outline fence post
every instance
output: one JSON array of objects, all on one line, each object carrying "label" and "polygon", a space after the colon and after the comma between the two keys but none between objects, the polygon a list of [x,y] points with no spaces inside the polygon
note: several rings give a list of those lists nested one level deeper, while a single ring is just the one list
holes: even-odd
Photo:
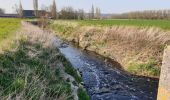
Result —
[{"label": "fence post", "polygon": [[170,46],[168,46],[165,50],[164,52],[162,65],[161,69],[161,73],[159,82],[159,86],[158,91],[157,100],[170,100]]}]

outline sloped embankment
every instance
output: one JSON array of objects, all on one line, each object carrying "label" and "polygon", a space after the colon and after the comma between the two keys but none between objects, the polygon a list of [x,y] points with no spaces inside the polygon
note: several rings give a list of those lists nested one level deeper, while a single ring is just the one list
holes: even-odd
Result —
[{"label": "sloped embankment", "polygon": [[158,28],[153,27],[121,26],[111,26],[107,27],[103,26],[96,26],[90,25],[92,26],[81,25],[78,23],[66,21],[55,21],[51,26],[56,32],[59,36],[66,40],[78,43],[79,46],[85,49],[92,51],[94,51],[106,57],[113,59],[118,62],[122,65],[124,69],[134,74],[148,76],[159,76],[161,63],[162,62],[162,58],[164,47],[168,44],[170,40],[170,36],[169,32]]},{"label": "sloped embankment", "polygon": [[0,97],[2,100],[11,99],[31,99],[35,100],[40,99],[46,99],[69,100],[74,100],[78,99],[78,93],[81,94],[85,94],[84,96],[88,97],[85,91],[81,88],[79,88],[79,84],[81,81],[81,77],[78,75],[76,70],[72,68],[72,66],[66,60],[56,47],[54,47],[53,43],[56,37],[52,34],[44,31],[38,28],[27,23],[23,22],[23,27],[21,33],[22,34],[18,34],[19,39],[16,39],[13,49],[11,50],[6,51],[1,54],[0,55]]}]

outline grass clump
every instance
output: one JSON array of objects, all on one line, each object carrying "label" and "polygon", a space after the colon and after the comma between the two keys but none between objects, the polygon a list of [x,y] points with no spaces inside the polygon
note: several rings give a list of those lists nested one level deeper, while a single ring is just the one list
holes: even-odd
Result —
[{"label": "grass clump", "polygon": [[158,61],[157,63],[156,61],[151,59],[152,60],[150,60],[146,63],[139,64],[137,63],[130,63],[128,67],[128,71],[133,73],[136,74],[140,72],[141,74],[145,75],[154,76],[158,76],[160,73],[160,68],[158,67],[157,66]]},{"label": "grass clump", "polygon": [[79,88],[78,90],[78,94],[79,100],[90,100],[90,98],[86,91],[82,88]]},{"label": "grass clump", "polygon": [[0,96],[1,100],[10,99],[16,99],[18,98],[26,100],[31,99],[31,100],[46,99],[53,99],[72,100],[73,98],[71,92],[71,87],[62,77],[59,70],[62,66],[58,64],[60,62],[57,58],[61,56],[58,50],[51,48],[45,48],[40,45],[42,44],[29,42],[30,41],[21,40],[18,47],[17,47],[15,51],[7,51],[0,55]]},{"label": "grass clump", "polygon": [[66,38],[68,38],[71,34],[77,30],[78,27],[79,29],[79,26],[75,25],[73,24],[75,23],[71,23],[66,21],[55,21],[55,22],[50,24],[50,27],[60,34],[63,34],[61,35],[63,39]]}]

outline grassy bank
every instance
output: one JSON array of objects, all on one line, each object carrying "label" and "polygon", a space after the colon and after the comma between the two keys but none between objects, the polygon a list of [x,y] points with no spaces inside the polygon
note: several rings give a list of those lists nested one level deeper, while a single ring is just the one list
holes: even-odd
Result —
[{"label": "grassy bank", "polygon": [[[60,71],[58,68],[63,67],[56,63],[59,62],[57,63],[61,62],[57,59],[56,59],[59,54],[57,50],[53,49],[46,48],[42,48],[41,44],[28,42],[29,41],[20,41],[18,46],[14,52],[6,51],[4,54],[0,55],[1,72],[0,76],[0,80],[1,90],[0,95],[1,99],[5,99],[9,98],[14,99],[18,98],[23,99],[31,99],[35,100],[43,98],[49,99],[56,98],[61,99],[61,98],[66,100],[72,98],[70,85],[66,82],[64,80],[60,74],[59,75]],[[55,54],[56,56],[53,55]]]},{"label": "grassy bank", "polygon": [[[147,76],[158,77],[160,73],[160,68],[162,61],[162,57],[164,49],[165,46],[169,44],[170,38],[170,33],[168,30],[164,30],[160,28],[149,26],[148,28],[147,24],[144,28],[139,22],[137,26],[133,25],[132,26],[128,24],[126,25],[123,24],[119,25],[118,24],[107,26],[107,22],[105,26],[100,24],[104,21],[109,22],[109,19],[108,21],[104,20],[98,21],[100,20],[86,21],[63,21],[59,20],[61,21],[56,21],[51,25],[52,29],[56,31],[57,35],[69,41],[78,42],[79,45],[85,49],[89,50],[94,51],[102,55],[113,59],[121,64],[125,70],[131,73],[139,75]],[[155,20],[155,23],[159,24],[159,20]],[[151,24],[149,19],[147,23]],[[97,21],[97,25],[93,23]]]},{"label": "grassy bank", "polygon": [[7,48],[5,49],[9,48],[9,44],[10,44],[12,39],[13,39],[14,36],[15,38],[15,34],[18,29],[19,31],[19,29],[21,26],[21,20],[19,19],[12,19],[4,18],[0,18],[0,49],[2,49]]},{"label": "grassy bank", "polygon": [[[37,27],[31,25],[27,23],[23,23],[22,29],[21,32],[23,34],[17,34],[17,37],[21,37],[16,39],[15,40],[13,48],[6,50],[2,53],[0,55],[0,96],[1,100],[12,99],[32,100],[47,99],[54,100],[52,99],[63,100],[74,100],[78,95],[79,99],[84,98],[85,97],[80,94],[85,93],[86,93],[86,91],[84,92],[80,91],[74,92],[76,87],[78,88],[79,87],[79,83],[82,81],[76,70],[70,64],[53,44],[54,41],[53,41],[55,37],[51,33],[45,32]],[[73,82],[78,85],[74,86]],[[86,96],[88,97],[87,93]],[[89,99],[84,99],[87,100]]]}]

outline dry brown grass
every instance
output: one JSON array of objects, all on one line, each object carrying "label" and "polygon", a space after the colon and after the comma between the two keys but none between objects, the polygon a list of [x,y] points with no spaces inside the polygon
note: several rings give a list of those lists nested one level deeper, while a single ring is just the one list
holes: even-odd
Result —
[{"label": "dry brown grass", "polygon": [[[94,51],[100,54],[113,59],[117,61],[123,66],[125,70],[128,70],[129,66],[129,64],[134,63],[141,64],[145,64],[150,62],[150,60],[154,60],[157,64],[155,64],[155,67],[161,66],[163,51],[165,46],[169,44],[170,38],[170,33],[169,31],[165,31],[161,29],[153,27],[144,28],[140,27],[126,26],[112,26],[108,27],[92,26],[78,26],[76,23],[73,27],[72,31],[68,30],[67,32],[63,31],[68,34],[65,34],[61,31],[63,30],[57,31],[57,29],[61,27],[60,25],[61,21],[60,23],[55,22],[53,26],[54,27],[59,27],[54,30],[56,30],[58,34],[58,35],[70,41],[75,40],[73,41],[79,42],[80,46],[89,50]],[[135,74],[146,75],[150,75],[146,72],[139,72]],[[65,25],[69,25],[70,28],[72,24],[64,24],[66,28],[69,27]]]}]

